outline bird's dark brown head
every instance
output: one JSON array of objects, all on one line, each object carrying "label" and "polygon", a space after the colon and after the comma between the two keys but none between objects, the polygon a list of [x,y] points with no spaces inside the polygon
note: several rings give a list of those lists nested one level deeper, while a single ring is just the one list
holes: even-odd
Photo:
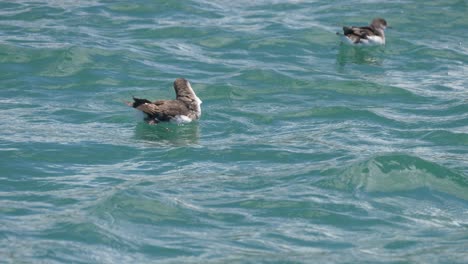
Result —
[{"label": "bird's dark brown head", "polygon": [[376,18],[372,21],[371,25],[373,28],[378,29],[385,30],[387,26],[387,23],[385,19],[381,18]]}]

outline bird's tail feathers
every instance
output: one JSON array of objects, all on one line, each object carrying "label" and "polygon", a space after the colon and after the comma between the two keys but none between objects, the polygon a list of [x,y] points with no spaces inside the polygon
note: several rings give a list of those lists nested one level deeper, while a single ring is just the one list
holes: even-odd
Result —
[{"label": "bird's tail feathers", "polygon": [[147,103],[152,103],[152,102],[146,99],[137,98],[133,96],[132,97],[134,101],[131,105],[132,107],[136,108],[141,105]]}]

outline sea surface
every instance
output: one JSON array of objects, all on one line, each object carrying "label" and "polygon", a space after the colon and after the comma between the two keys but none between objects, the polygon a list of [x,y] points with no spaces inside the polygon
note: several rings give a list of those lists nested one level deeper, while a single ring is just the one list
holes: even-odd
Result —
[{"label": "sea surface", "polygon": [[[468,263],[468,4],[467,0],[423,1],[340,1],[150,0],[128,1],[94,0],[9,0],[0,2],[0,263]],[[135,96],[151,99],[174,99],[173,82],[178,76],[188,79],[203,102],[201,120],[187,124],[146,125],[138,112],[123,103]],[[344,25],[366,25],[375,17],[384,17],[392,27],[386,31],[387,45],[361,49],[343,45],[335,33]]]}]

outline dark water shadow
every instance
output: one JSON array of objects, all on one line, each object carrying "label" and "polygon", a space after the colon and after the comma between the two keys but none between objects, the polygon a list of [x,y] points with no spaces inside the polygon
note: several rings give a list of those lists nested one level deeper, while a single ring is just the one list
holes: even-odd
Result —
[{"label": "dark water shadow", "polygon": [[200,131],[198,122],[194,122],[186,124],[162,123],[155,125],[151,125],[142,122],[138,124],[135,128],[135,139],[146,141],[144,142],[162,146],[173,145],[179,146],[190,145],[194,145],[198,144],[199,139],[200,135]]},{"label": "dark water shadow", "polygon": [[375,66],[382,66],[384,61],[384,46],[371,46],[365,47],[355,46],[351,46],[340,43],[336,59],[336,63],[339,68],[342,69],[348,64],[368,65]]}]

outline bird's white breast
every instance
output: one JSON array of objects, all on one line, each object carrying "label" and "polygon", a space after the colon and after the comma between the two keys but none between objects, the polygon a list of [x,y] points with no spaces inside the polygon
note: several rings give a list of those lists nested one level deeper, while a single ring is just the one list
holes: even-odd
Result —
[{"label": "bird's white breast", "polygon": [[[385,44],[385,42],[384,38],[383,38],[379,36],[368,36],[367,39],[367,43],[368,41],[367,45],[381,45]],[[366,39],[361,39],[361,41],[363,41]]]},{"label": "bird's white breast", "polygon": [[172,122],[178,124],[188,123],[192,121],[192,119],[185,115],[178,115],[176,116],[170,120]]}]

